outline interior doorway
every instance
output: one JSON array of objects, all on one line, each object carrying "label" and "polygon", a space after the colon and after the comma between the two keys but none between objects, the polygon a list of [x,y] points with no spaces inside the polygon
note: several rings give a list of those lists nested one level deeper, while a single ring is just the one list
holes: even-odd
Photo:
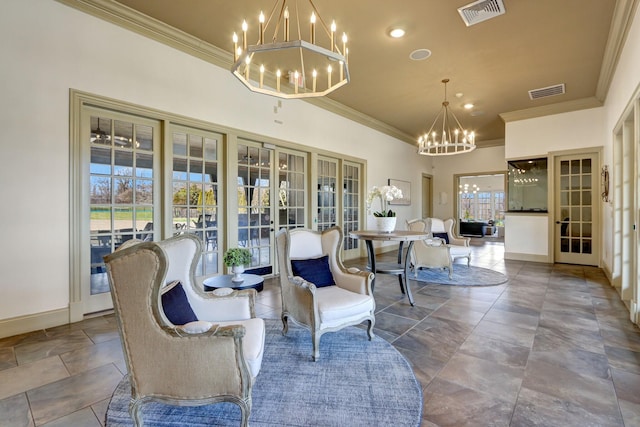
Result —
[{"label": "interior doorway", "polygon": [[453,176],[457,195],[454,199],[454,212],[456,212],[457,230],[458,234],[465,236],[490,239],[500,242],[504,242],[504,232],[506,173],[501,171],[478,174],[461,174]]},{"label": "interior doorway", "polygon": [[422,218],[428,218],[432,216],[433,206],[433,196],[432,198],[433,191],[432,176],[423,173],[422,178]]}]

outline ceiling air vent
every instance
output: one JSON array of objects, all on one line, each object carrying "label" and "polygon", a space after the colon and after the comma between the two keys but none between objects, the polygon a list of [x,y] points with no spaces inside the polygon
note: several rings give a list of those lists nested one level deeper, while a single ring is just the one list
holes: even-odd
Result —
[{"label": "ceiling air vent", "polygon": [[503,0],[479,0],[459,8],[458,11],[467,27],[487,20],[496,17],[505,13],[505,10]]},{"label": "ceiling air vent", "polygon": [[531,100],[558,95],[565,94],[565,84],[559,84],[552,86],[531,90],[528,91]]}]

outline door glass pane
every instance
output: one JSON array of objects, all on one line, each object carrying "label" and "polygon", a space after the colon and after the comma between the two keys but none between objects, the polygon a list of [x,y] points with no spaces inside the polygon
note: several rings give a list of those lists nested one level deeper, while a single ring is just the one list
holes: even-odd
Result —
[{"label": "door glass pane", "polygon": [[306,171],[304,167],[305,163],[305,156],[301,155],[284,152],[278,153],[278,171],[279,183],[278,194],[279,228],[289,228],[306,227],[306,222],[304,217],[305,199],[305,177]]},{"label": "door glass pane", "polygon": [[[259,274],[270,274],[273,270],[273,262],[271,258],[271,232],[274,225],[272,216],[274,200],[271,196],[272,175],[271,156],[272,150],[239,143],[238,148],[238,212],[237,217],[238,237],[238,245],[249,249],[252,255],[252,261],[249,267],[252,273]],[[280,200],[278,195],[275,201]]]},{"label": "door glass pane", "polygon": [[[560,175],[559,183],[561,187],[559,198],[561,216],[560,220],[560,251],[576,254],[589,254],[592,250],[592,200],[592,159],[587,158],[564,161],[560,162]],[[569,191],[563,191],[567,183],[571,183]],[[571,237],[568,239],[562,237]]]},{"label": "door glass pane", "polygon": [[355,164],[350,164],[346,162],[343,166],[343,224],[344,238],[343,247],[345,251],[359,248],[359,240],[349,237],[350,232],[358,230],[360,219],[359,215],[360,209],[360,166]]},{"label": "door glass pane", "polygon": [[112,252],[123,243],[136,237],[145,240],[153,240],[154,191],[155,179],[153,167],[154,158],[153,147],[153,127],[123,120],[113,120],[103,117],[91,116],[90,152],[91,156],[89,183],[90,269],[90,295],[108,292],[109,288],[102,257]]},{"label": "door glass pane", "polygon": [[318,213],[317,226],[319,231],[324,230],[336,225],[336,194],[337,172],[337,161],[318,159],[318,175],[317,179],[318,183],[317,195],[318,199]]},{"label": "door glass pane", "polygon": [[198,130],[179,128],[173,134],[173,141],[172,224],[174,234],[191,233],[198,237],[202,243],[203,252],[196,269],[196,277],[208,276],[218,273],[219,259],[218,231],[220,226],[218,222],[218,206],[219,194],[218,169],[219,165],[217,156],[219,143],[222,139],[220,135],[204,133]]}]

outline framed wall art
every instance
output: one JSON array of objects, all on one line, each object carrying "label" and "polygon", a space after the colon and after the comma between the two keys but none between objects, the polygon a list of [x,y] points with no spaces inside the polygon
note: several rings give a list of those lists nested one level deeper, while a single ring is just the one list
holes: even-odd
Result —
[{"label": "framed wall art", "polygon": [[387,203],[391,205],[411,205],[411,182],[394,179],[388,179],[388,185],[394,185],[402,191],[403,197],[401,198],[395,199]]}]

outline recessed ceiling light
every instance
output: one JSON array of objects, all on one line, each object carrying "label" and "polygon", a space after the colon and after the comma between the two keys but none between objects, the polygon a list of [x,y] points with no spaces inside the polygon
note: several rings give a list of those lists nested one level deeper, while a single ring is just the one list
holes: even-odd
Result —
[{"label": "recessed ceiling light", "polygon": [[394,38],[400,38],[404,36],[405,34],[405,30],[401,28],[393,28],[389,31],[389,35]]},{"label": "recessed ceiling light", "polygon": [[432,52],[428,49],[417,49],[410,53],[410,59],[418,61],[419,60],[424,60],[430,57]]},{"label": "recessed ceiling light", "polygon": [[474,106],[474,104],[470,103],[466,103],[465,105],[464,103],[464,108],[468,110],[468,109],[472,109]]}]

